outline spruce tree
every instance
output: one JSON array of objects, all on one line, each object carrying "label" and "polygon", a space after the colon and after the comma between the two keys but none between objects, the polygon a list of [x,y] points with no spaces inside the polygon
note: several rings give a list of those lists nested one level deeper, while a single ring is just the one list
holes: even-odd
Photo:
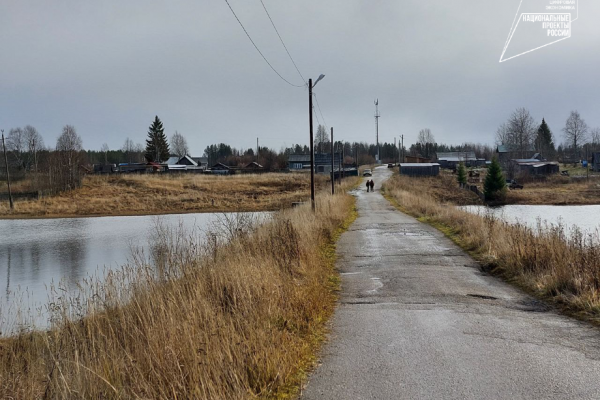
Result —
[{"label": "spruce tree", "polygon": [[499,163],[496,157],[494,157],[489,168],[488,169],[486,178],[484,182],[484,194],[486,200],[499,200],[503,198],[506,192],[506,182],[504,177]]},{"label": "spruce tree", "polygon": [[542,122],[539,128],[538,128],[536,140],[538,149],[542,154],[543,157],[547,159],[553,159],[555,155],[556,151],[553,141],[552,133],[549,128],[544,118],[543,118]]},{"label": "spruce tree", "polygon": [[148,162],[157,162],[166,161],[170,155],[170,150],[166,135],[165,136],[163,125],[157,115],[149,129],[148,134],[148,138],[146,141],[146,152],[145,157]]},{"label": "spruce tree", "polygon": [[466,185],[467,181],[467,177],[466,170],[464,164],[465,163],[460,162],[457,171],[457,175],[458,173],[457,180],[458,182],[461,186]]}]

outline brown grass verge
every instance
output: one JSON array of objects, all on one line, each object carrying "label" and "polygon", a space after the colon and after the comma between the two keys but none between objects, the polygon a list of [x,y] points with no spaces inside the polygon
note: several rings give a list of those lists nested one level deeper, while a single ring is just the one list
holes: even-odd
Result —
[{"label": "brown grass verge", "polygon": [[[108,398],[143,398],[162,399],[191,398],[232,399],[263,398],[288,398],[294,395],[326,332],[326,322],[333,311],[340,279],[334,271],[334,242],[341,229],[348,226],[353,215],[354,201],[351,196],[341,193],[334,196],[322,194],[317,197],[317,214],[312,213],[309,204],[277,213],[272,222],[250,229],[246,226],[225,226],[230,240],[223,245],[211,240],[200,246],[196,241],[165,233],[158,236],[153,249],[154,267],[144,263],[111,275],[105,284],[89,285],[87,302],[76,299],[54,303],[56,325],[49,331],[26,333],[0,341],[0,398]],[[356,185],[357,179],[351,179],[342,186]],[[88,316],[82,318],[70,317],[82,312]]]},{"label": "brown grass verge", "polygon": [[586,236],[579,231],[567,232],[561,225],[538,231],[519,225],[510,225],[490,217],[471,214],[461,210],[451,204],[442,204],[428,193],[426,183],[416,184],[415,180],[395,175],[385,185],[386,196],[402,211],[414,216],[438,228],[482,263],[485,268],[541,298],[548,300],[562,307],[564,311],[596,323],[600,323],[600,238]]},{"label": "brown grass verge", "polygon": [[[304,201],[309,197],[310,189],[309,175],[300,173],[278,174],[268,174],[221,176],[205,175],[169,175],[165,174],[149,175],[90,176],[84,179],[82,188],[37,200],[17,200],[13,211],[9,211],[8,202],[0,202],[0,218],[46,218],[76,216],[101,216],[204,212],[249,211],[272,211],[290,207],[292,202]],[[317,175],[316,180],[317,186],[325,185],[326,177]]]}]

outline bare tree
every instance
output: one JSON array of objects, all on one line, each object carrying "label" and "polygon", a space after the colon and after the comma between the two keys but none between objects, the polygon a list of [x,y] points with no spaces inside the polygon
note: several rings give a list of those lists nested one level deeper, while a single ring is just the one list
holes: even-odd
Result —
[{"label": "bare tree", "polygon": [[7,150],[11,152],[17,161],[21,166],[24,166],[23,154],[26,149],[26,145],[24,132],[21,127],[10,129],[10,130],[6,139],[6,146]]},{"label": "bare tree", "polygon": [[525,158],[525,153],[530,150],[535,137],[537,126],[534,119],[526,108],[522,107],[517,109],[512,115],[508,123],[510,141],[517,146],[517,150],[521,152],[521,157]]},{"label": "bare tree", "polygon": [[57,140],[56,149],[60,159],[60,167],[62,172],[62,181],[64,189],[73,189],[78,186],[80,182],[79,175],[79,161],[80,152],[82,149],[82,141],[80,137],[77,133],[75,127],[70,125],[65,125],[61,134]]},{"label": "bare tree", "polygon": [[527,109],[522,107],[514,111],[508,121],[500,126],[496,134],[496,140],[498,144],[508,145],[511,151],[520,153],[520,157],[524,158],[526,153],[531,149],[535,138],[538,126],[537,125]]},{"label": "bare tree", "polygon": [[179,132],[175,131],[171,138],[171,151],[180,158],[183,157],[189,153],[189,149],[185,137],[181,134]]},{"label": "bare tree", "polygon": [[130,164],[135,151],[136,151],[134,143],[129,137],[127,137],[122,148],[123,153],[124,152],[127,159]]},{"label": "bare tree", "polygon": [[317,131],[314,138],[315,142],[315,147],[317,147],[319,153],[328,152],[328,150],[326,147],[327,144],[330,143],[330,139],[326,129],[324,125],[318,125]]},{"label": "bare tree", "polygon": [[498,145],[509,144],[510,138],[508,124],[504,123],[502,124],[501,124],[496,133],[496,137],[495,142],[498,147]]},{"label": "bare tree", "polygon": [[136,161],[139,162],[144,162],[145,160],[145,147],[143,144],[139,143],[137,143],[134,147],[134,152]]},{"label": "bare tree", "polygon": [[108,164],[108,159],[107,161],[108,156],[108,152],[110,151],[109,147],[107,143],[105,143],[101,146],[101,150],[100,151],[104,153],[104,158],[105,164]]},{"label": "bare tree", "polygon": [[600,150],[600,126],[596,128],[592,129],[590,133],[590,141],[592,145],[592,151],[598,151],[599,148]]},{"label": "bare tree", "polygon": [[576,153],[578,152],[578,148],[587,140],[588,132],[588,127],[585,121],[581,117],[578,111],[574,110],[576,111],[571,111],[570,115],[566,122],[566,124],[562,131],[563,131],[565,138],[568,143],[572,145],[573,152]]},{"label": "bare tree", "polygon": [[24,129],[24,136],[27,148],[28,156],[28,163],[29,169],[33,163],[34,167],[34,171],[38,171],[38,166],[37,153],[44,149],[44,142],[42,137],[39,133],[36,128],[30,125],[26,125]]},{"label": "bare tree", "polygon": [[425,128],[420,130],[418,136],[417,143],[421,144],[422,146],[426,146],[428,143],[431,144],[435,143],[435,139],[434,136],[429,128]]}]

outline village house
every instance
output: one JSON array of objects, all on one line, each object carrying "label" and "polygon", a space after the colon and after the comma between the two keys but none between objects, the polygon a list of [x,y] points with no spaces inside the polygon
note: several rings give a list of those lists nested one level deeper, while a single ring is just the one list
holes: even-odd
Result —
[{"label": "village house", "polygon": [[436,155],[437,161],[440,165],[441,168],[450,169],[456,169],[461,162],[467,167],[478,167],[486,165],[486,159],[478,159],[474,151],[465,151],[463,152],[438,152]]},{"label": "village house", "polygon": [[520,149],[517,145],[502,144],[497,146],[496,152],[498,155],[498,161],[503,164],[507,163],[511,160],[518,159],[527,159],[534,158],[534,154],[536,153],[535,149],[532,145],[528,146],[524,149]]},{"label": "village house", "polygon": [[400,174],[413,177],[428,176],[439,176],[440,164],[438,163],[400,163]]}]

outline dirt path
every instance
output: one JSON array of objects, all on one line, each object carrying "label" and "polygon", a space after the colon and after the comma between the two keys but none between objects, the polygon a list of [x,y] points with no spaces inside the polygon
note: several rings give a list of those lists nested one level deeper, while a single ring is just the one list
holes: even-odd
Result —
[{"label": "dirt path", "polygon": [[356,195],[359,217],[338,243],[339,260],[338,265],[342,275],[342,293],[339,307],[334,318],[331,338],[322,355],[322,364],[311,377],[302,397],[307,400],[316,399],[600,399],[600,330],[559,315],[537,301],[502,282],[481,272],[473,260],[437,230],[397,211],[379,193],[380,184],[391,174],[385,167],[375,170],[376,193],[367,193],[363,185]]}]

